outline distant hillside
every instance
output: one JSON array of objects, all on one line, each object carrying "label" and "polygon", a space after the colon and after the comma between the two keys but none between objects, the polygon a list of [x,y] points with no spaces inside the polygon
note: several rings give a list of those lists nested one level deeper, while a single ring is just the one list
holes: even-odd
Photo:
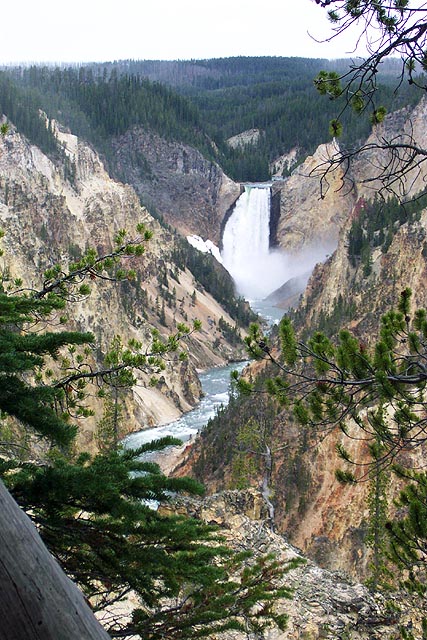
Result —
[{"label": "distant hillside", "polygon": [[[270,175],[269,165],[279,157],[294,148],[298,148],[298,158],[303,159],[329,138],[329,123],[340,111],[343,103],[328,100],[318,94],[314,88],[313,79],[323,69],[344,73],[349,70],[350,59],[335,60],[280,57],[235,57],[207,60],[177,61],[123,61],[92,67],[96,73],[132,74],[169,85],[182,94],[188,96],[198,108],[201,120],[210,138],[214,140],[220,151],[218,159],[225,172],[235,181],[255,181],[268,179]],[[391,59],[383,63],[379,76],[379,82],[382,86],[378,94],[378,103],[386,106],[389,112],[408,104],[415,104],[422,95],[402,87],[398,97],[393,91],[400,78],[401,66],[398,60]],[[343,115],[344,130],[343,143],[350,143],[364,138],[369,134],[370,126],[368,119],[349,112]],[[258,142],[242,148],[231,148],[226,141],[232,136],[253,128],[262,131]]]},{"label": "distant hillside", "polygon": [[[207,159],[216,161],[233,180],[240,181],[256,181],[270,178],[270,163],[295,148],[299,149],[295,161],[302,159],[328,138],[329,121],[338,114],[342,105],[318,95],[312,80],[322,68],[346,72],[349,62],[345,60],[331,61],[320,59],[256,57],[237,57],[220,59],[192,61],[124,61],[71,68],[32,67],[7,70],[8,76],[52,117],[56,118],[93,144],[108,158],[111,137],[121,135],[134,126],[141,126],[167,139],[185,143],[197,148]],[[411,99],[404,89],[396,97],[392,89],[398,81],[398,62],[389,61],[381,74],[382,87],[378,95],[378,101],[392,111],[409,102],[413,104],[421,97],[412,92]],[[344,117],[344,143],[350,143],[366,137],[370,131],[368,119],[348,112]],[[232,148],[227,139],[249,129],[259,129],[260,135],[253,144]]]},{"label": "distant hillside", "polygon": [[[115,71],[99,76],[89,67],[56,68],[52,67],[31,67],[22,69],[11,69],[1,74],[9,83],[11,91],[19,92],[20,100],[27,101],[31,98],[31,105],[36,104],[47,113],[49,117],[54,118],[93,144],[108,158],[111,139],[124,133],[135,126],[140,126],[160,134],[163,138],[176,140],[190,144],[203,152],[205,156],[212,157],[213,153],[212,147],[203,130],[198,110],[191,101],[163,85],[151,82],[141,77],[120,75]],[[8,109],[4,109],[4,114],[9,115]],[[4,101],[1,96],[0,104]]]},{"label": "distant hillside", "polygon": [[[93,63],[86,65],[91,68],[96,75],[110,74],[113,70],[120,75],[133,75],[181,89],[185,87],[186,91],[205,89],[215,90],[238,85],[244,86],[280,80],[298,75],[301,79],[310,80],[320,69],[335,70],[339,72],[346,71],[351,63],[349,59],[328,60],[323,58],[279,57],[259,56],[261,57],[237,56],[238,57],[219,58],[200,60],[179,60],[173,61],[151,60],[124,60],[102,63]],[[380,75],[397,77],[400,69],[399,61],[395,59],[389,59],[383,65]]]}]

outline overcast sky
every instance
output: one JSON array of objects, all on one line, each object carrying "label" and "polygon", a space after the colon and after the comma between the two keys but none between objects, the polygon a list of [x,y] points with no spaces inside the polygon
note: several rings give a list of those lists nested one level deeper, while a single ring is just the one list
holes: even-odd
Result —
[{"label": "overcast sky", "polygon": [[120,59],[195,59],[244,55],[263,56],[343,57],[352,54],[354,41],[338,39],[332,44],[318,44],[313,38],[321,39],[331,32],[324,10],[318,7],[313,0],[221,0],[122,0],[73,0],[15,0],[7,5],[2,15],[2,34],[0,40],[0,64],[15,62],[54,62],[109,61]]}]

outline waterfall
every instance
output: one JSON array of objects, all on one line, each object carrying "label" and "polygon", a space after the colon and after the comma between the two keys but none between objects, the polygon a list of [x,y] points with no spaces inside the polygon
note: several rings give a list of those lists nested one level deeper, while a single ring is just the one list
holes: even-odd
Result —
[{"label": "waterfall", "polygon": [[251,185],[245,187],[245,191],[237,201],[234,209],[224,228],[222,242],[223,248],[221,254],[224,265],[234,279],[238,292],[250,300],[263,298],[283,284],[288,276],[288,262],[284,254],[276,250],[272,251],[269,246],[270,230],[270,208],[271,192],[270,185]]}]

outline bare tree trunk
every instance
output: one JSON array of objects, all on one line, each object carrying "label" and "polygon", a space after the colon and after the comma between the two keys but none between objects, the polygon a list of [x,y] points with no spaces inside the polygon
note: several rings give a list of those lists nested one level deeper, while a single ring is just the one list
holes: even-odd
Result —
[{"label": "bare tree trunk", "polygon": [[271,531],[275,531],[275,524],[274,520],[275,516],[275,509],[273,504],[270,499],[271,493],[271,481],[273,461],[272,460],[272,453],[270,447],[265,444],[266,452],[262,454],[265,460],[265,468],[264,475],[262,483],[261,492],[264,500],[267,506],[268,511],[269,515],[269,523]]},{"label": "bare tree trunk", "polygon": [[108,640],[109,636],[96,619],[78,588],[65,574],[46,548],[31,521],[18,506],[0,481],[0,640]]}]

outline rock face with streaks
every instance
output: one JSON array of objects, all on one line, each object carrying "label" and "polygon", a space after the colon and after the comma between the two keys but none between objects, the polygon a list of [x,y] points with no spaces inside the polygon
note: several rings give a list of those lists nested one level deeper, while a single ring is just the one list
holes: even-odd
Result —
[{"label": "rock face with streaks", "polygon": [[[426,274],[426,259],[427,211],[421,211],[417,219],[403,224],[397,223],[387,246],[381,245],[372,249],[370,259],[370,270],[362,269],[360,262],[349,260],[348,236],[352,223],[361,215],[365,202],[370,201],[383,183],[378,180],[378,166],[387,166],[391,159],[386,151],[375,151],[375,144],[391,139],[408,143],[411,134],[414,144],[422,148],[427,148],[426,124],[427,120],[427,100],[423,99],[414,110],[404,109],[387,117],[383,123],[377,126],[365,145],[370,148],[354,160],[345,180],[346,190],[351,187],[353,205],[341,228],[337,250],[324,264],[315,270],[309,283],[301,307],[304,313],[304,321],[307,326],[318,319],[320,313],[330,314],[336,306],[339,297],[352,301],[354,308],[350,325],[358,329],[358,333],[368,339],[375,319],[387,309],[396,304],[401,291],[407,286],[412,287],[414,306],[425,306],[427,300],[424,285]],[[395,192],[404,200],[419,194],[424,190],[427,177],[427,163],[425,162],[405,172],[400,181],[396,181]],[[344,207],[348,197],[344,195],[343,202]]]},{"label": "rock face with streaks", "polygon": [[[120,334],[125,345],[131,337],[149,346],[153,328],[165,335],[173,333],[178,322],[192,323],[197,317],[202,323],[201,331],[188,339],[189,361],[167,363],[165,371],[155,387],[149,384],[150,372],[138,371],[138,383],[127,397],[127,417],[123,431],[128,432],[172,420],[192,407],[200,397],[201,389],[196,370],[222,364],[239,354],[225,339],[218,325],[221,317],[233,328],[235,323],[213,298],[201,286],[187,269],[177,267],[172,256],[176,247],[174,235],[159,225],[141,204],[133,188],[111,179],[96,153],[75,136],[57,129],[57,133],[75,170],[75,179],[71,181],[65,177],[63,167],[56,165],[37,148],[31,145],[12,126],[6,136],[0,139],[0,223],[5,233],[4,241],[3,273],[13,278],[22,278],[25,288],[40,288],[45,270],[60,262],[65,267],[83,254],[88,247],[94,247],[101,256],[113,249],[113,239],[120,229],[128,229],[130,239],[136,235],[136,224],[141,222],[154,232],[144,255],[133,262],[136,273],[135,280],[118,283],[91,282],[92,294],[73,305],[68,329],[91,331],[95,336],[99,365],[112,340]],[[79,446],[93,450],[96,446],[96,425],[94,420],[87,419],[81,423]],[[95,401],[98,417],[103,408]]]},{"label": "rock face with streaks", "polygon": [[[388,160],[384,151],[377,155],[370,149],[354,161],[346,178],[346,188],[334,195],[350,213],[342,225],[336,251],[322,264],[318,264],[309,280],[298,311],[301,328],[312,333],[321,323],[332,332],[342,326],[349,328],[358,338],[368,344],[378,334],[381,315],[397,305],[401,291],[410,286],[413,292],[413,308],[427,306],[425,283],[427,278],[427,210],[420,211],[419,219],[396,226],[389,244],[372,248],[368,270],[361,260],[350,261],[348,246],[348,235],[352,222],[360,216],[364,203],[376,193],[371,188],[381,186],[379,181],[371,181],[377,174],[377,167]],[[331,568],[343,567],[355,575],[366,575],[369,558],[364,541],[366,532],[368,483],[361,483],[351,488],[338,484],[333,474],[339,465],[335,455],[335,447],[339,441],[351,451],[352,458],[363,461],[369,455],[366,447],[360,439],[352,441],[335,432],[315,446],[313,441],[307,441],[305,449],[297,445],[298,434],[287,413],[283,412],[276,422],[275,435],[288,445],[287,454],[276,461],[275,479],[277,504],[276,513],[279,529],[287,533],[292,541],[324,566]],[[410,131],[419,146],[426,148],[427,101],[423,100],[413,111],[406,109],[389,116],[377,127],[368,140],[368,144],[397,137],[407,141]],[[427,167],[426,163],[408,172],[399,183],[399,189],[408,196],[419,193],[425,186]],[[415,463],[418,455],[421,461],[426,454],[424,444],[412,455]],[[398,486],[395,482],[389,490],[390,505]]]},{"label": "rock face with streaks", "polygon": [[[330,310],[334,300],[345,291],[352,279],[340,257],[352,222],[359,214],[364,202],[371,201],[381,188],[386,199],[393,194],[405,200],[425,189],[427,171],[425,163],[410,163],[411,150],[388,151],[382,148],[385,141],[413,145],[422,149],[427,148],[426,124],[427,120],[427,101],[424,97],[415,108],[405,108],[386,117],[383,123],[376,126],[364,144],[365,150],[348,163],[340,167],[336,162],[340,152],[337,141],[322,145],[286,178],[272,184],[273,201],[276,205],[274,236],[276,244],[298,260],[303,260],[313,264],[318,259],[322,262],[333,254],[339,243],[341,247],[334,259],[335,269],[328,276],[323,268],[316,269],[314,282],[319,282],[321,276],[323,291],[321,305]],[[381,167],[396,169],[404,167],[404,176],[387,180],[381,173]],[[312,306],[311,285],[307,291]],[[310,262],[310,255],[315,259]]]},{"label": "rock face with streaks", "polygon": [[308,157],[303,164],[293,171],[292,175],[283,181],[273,183],[273,198],[275,193],[280,192],[280,217],[277,227],[276,235],[279,246],[291,253],[295,253],[315,247],[324,246],[325,253],[332,253],[337,244],[339,233],[344,223],[349,216],[354,204],[354,194],[350,193],[343,197],[339,189],[343,175],[342,169],[338,168],[332,171],[328,179],[329,183],[329,188],[322,198],[317,168],[320,164],[326,162],[338,151],[335,142],[319,146],[313,156]]},{"label": "rock face with streaks", "polygon": [[154,133],[138,128],[134,128],[114,141],[115,158],[114,163],[119,176],[134,187],[144,203],[155,211],[183,235],[197,235],[219,244],[222,221],[227,211],[239,197],[241,190],[240,185],[228,178],[217,164],[204,158],[199,151],[188,145],[166,140]]},{"label": "rock face with streaks", "polygon": [[[426,280],[427,276],[427,210],[421,210],[417,219],[396,226],[388,246],[372,247],[368,270],[361,260],[350,261],[348,246],[348,234],[352,223],[361,213],[362,204],[371,192],[371,180],[374,170],[385,158],[374,159],[370,150],[370,161],[359,158],[352,168],[356,204],[341,231],[337,249],[325,263],[317,265],[311,277],[299,308],[299,316],[302,330],[314,331],[321,321],[324,327],[333,331],[340,327],[347,327],[362,341],[368,345],[378,335],[381,315],[397,305],[401,292],[407,287],[412,288],[412,309],[427,306]],[[350,451],[353,458],[363,462],[369,459],[368,450],[361,439],[351,440],[337,433],[332,434],[315,447],[313,442],[308,442],[305,452],[295,444],[296,432],[284,411],[275,428],[276,434],[289,444],[287,456],[277,462],[275,481],[280,487],[276,512],[280,530],[288,533],[291,540],[324,566],[331,568],[342,567],[356,575],[366,575],[370,556],[364,543],[368,516],[367,499],[370,483],[361,483],[350,489],[338,483],[334,477],[335,468],[339,466],[333,451],[340,441]],[[423,101],[413,112],[404,111],[391,115],[371,138],[371,142],[378,137],[390,138],[399,134],[404,138],[410,126],[409,115],[417,143],[424,148],[427,142],[425,131],[427,119],[427,104]],[[427,169],[425,163],[404,177],[400,185],[407,195],[420,193],[420,186],[424,188]],[[423,443],[404,462],[421,465],[426,453],[426,447]],[[396,479],[389,489],[389,505],[399,488]]]}]

